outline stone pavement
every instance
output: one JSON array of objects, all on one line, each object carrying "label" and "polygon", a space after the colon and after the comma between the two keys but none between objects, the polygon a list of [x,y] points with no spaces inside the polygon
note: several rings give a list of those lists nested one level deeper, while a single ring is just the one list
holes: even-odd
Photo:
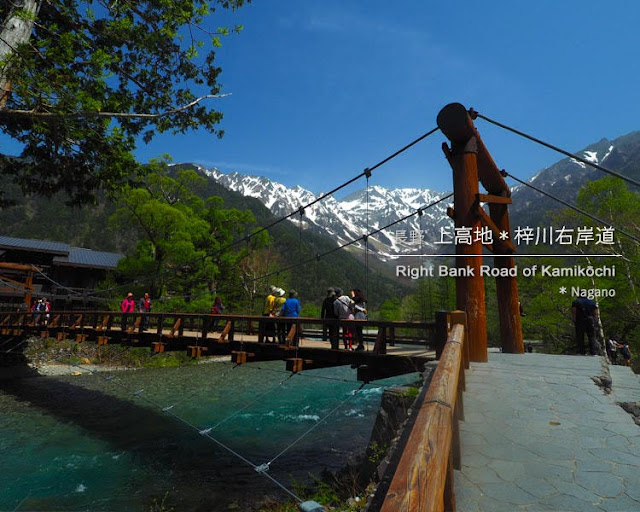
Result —
[{"label": "stone pavement", "polygon": [[640,376],[633,373],[629,367],[616,365],[609,366],[610,375],[613,381],[612,394],[616,402],[633,402],[640,401]]},{"label": "stone pavement", "polygon": [[[640,512],[640,428],[615,401],[631,400],[638,375],[612,373],[613,393],[607,396],[590,378],[607,372],[602,357],[489,353],[489,363],[473,363],[466,373],[466,390],[464,394],[465,421],[460,423],[462,452],[462,470],[455,472],[455,490],[458,512],[573,511]],[[639,390],[633,400],[640,400]],[[617,388],[616,381],[623,384]]]}]

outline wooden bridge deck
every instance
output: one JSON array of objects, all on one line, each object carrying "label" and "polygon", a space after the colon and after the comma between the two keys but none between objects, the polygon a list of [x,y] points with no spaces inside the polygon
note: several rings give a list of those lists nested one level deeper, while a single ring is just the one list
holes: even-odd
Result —
[{"label": "wooden bridge deck", "polygon": [[[155,353],[184,349],[193,358],[208,355],[231,355],[233,361],[239,363],[273,360],[284,360],[289,371],[298,371],[342,365],[350,365],[358,369],[358,379],[366,382],[402,374],[423,371],[426,362],[434,360],[446,341],[446,326],[438,326],[434,323],[365,321],[325,321],[316,318],[276,319],[252,316],[234,315],[215,316],[174,313],[160,314],[124,314],[117,312],[51,312],[47,318],[37,313],[9,313],[0,315],[0,339],[21,338],[28,336],[55,337],[59,339],[74,339],[79,342],[94,341],[101,345],[118,342],[125,345],[151,347]],[[353,349],[357,346],[358,332],[362,332],[363,350],[343,350],[342,332],[352,330]],[[267,331],[274,325],[282,325],[286,339],[281,343],[266,343]],[[333,348],[329,341],[323,341],[323,327],[329,340],[332,329],[335,333]]]}]

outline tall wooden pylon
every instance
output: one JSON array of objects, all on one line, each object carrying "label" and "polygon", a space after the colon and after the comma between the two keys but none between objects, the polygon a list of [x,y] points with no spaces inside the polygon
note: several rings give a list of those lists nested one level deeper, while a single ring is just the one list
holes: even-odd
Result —
[{"label": "tall wooden pylon", "polygon": [[[454,190],[454,210],[452,214],[456,227],[471,228],[473,234],[481,226],[490,229],[493,234],[494,245],[485,246],[474,236],[472,244],[456,244],[456,265],[461,276],[456,281],[457,308],[467,311],[470,336],[470,360],[477,362],[487,362],[487,348],[484,281],[479,271],[482,263],[482,251],[484,246],[495,253],[494,268],[506,269],[505,274],[512,273],[508,269],[515,269],[514,258],[507,256],[516,250],[512,243],[507,205],[511,203],[509,188],[483,142],[472,120],[473,111],[469,112],[460,103],[452,103],[442,108],[437,118],[438,127],[451,142],[451,148],[443,144],[446,156],[453,170]],[[502,348],[504,352],[519,353],[524,352],[517,285],[515,275],[496,277]],[[481,194],[479,190],[480,181],[489,194]],[[489,216],[481,206],[483,202],[489,204]]]}]

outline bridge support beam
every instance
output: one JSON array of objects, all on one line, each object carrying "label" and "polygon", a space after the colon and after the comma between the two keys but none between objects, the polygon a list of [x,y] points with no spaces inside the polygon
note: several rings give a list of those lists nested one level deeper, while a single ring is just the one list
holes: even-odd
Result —
[{"label": "bridge support beam", "polygon": [[[524,354],[524,347],[520,313],[520,306],[516,278],[515,276],[496,277],[496,290],[499,307],[501,342],[503,352]],[[508,232],[511,240],[510,223],[506,204],[489,203],[491,217],[499,228]],[[495,254],[501,254],[502,256],[494,258],[494,266],[498,268],[511,269],[515,268],[514,258],[506,256],[510,252],[503,242],[497,241],[494,245]]]},{"label": "bridge support beam", "polygon": [[[457,102],[444,107],[440,112],[437,119],[438,126],[452,144],[451,151],[447,148],[445,152],[454,173],[454,218],[456,227],[470,227],[474,229],[482,223],[481,216],[494,232],[494,247],[489,247],[498,257],[494,257],[494,267],[500,269],[513,269],[515,265],[514,258],[508,257],[515,249],[510,241],[511,235],[507,205],[511,202],[509,188],[487,149],[473,123],[474,113]],[[486,321],[484,317],[484,290],[482,277],[476,276],[476,280],[465,278],[457,279],[457,307],[467,311],[470,334],[470,360],[475,361],[487,361]],[[516,277],[496,277],[502,350],[506,352],[523,353],[524,349]],[[471,267],[477,274],[481,262],[482,244],[478,242],[471,245],[456,245],[456,254],[463,255],[476,254],[476,266]],[[486,215],[481,209],[480,202],[488,202],[490,215]],[[485,187],[489,195],[479,194],[478,180]],[[458,257],[457,266],[464,268],[467,264],[465,259]],[[505,231],[509,233],[509,240],[501,240],[499,234]],[[482,315],[481,321],[476,317],[480,311]],[[482,307],[477,306],[481,299]]]},{"label": "bridge support beam", "polygon": [[[479,238],[472,235],[481,228],[481,222],[476,210],[479,191],[479,181],[477,161],[478,153],[477,137],[466,129],[468,114],[462,105],[452,104],[444,107],[438,115],[437,122],[440,129],[452,142],[451,149],[443,143],[443,149],[453,171],[454,197],[454,220],[456,228],[466,228],[471,230],[472,244],[456,244],[456,308],[466,311],[469,331],[469,350],[470,360],[476,362],[484,362],[488,361],[486,326],[484,281],[480,273],[483,246]],[[462,109],[455,107],[451,105],[459,105]]]}]

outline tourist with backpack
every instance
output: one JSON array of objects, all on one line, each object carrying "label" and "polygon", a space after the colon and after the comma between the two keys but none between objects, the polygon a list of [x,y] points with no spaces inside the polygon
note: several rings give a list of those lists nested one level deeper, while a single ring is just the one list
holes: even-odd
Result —
[{"label": "tourist with backpack", "polygon": [[[349,296],[343,293],[342,289],[338,288],[335,290],[337,298],[334,302],[333,306],[334,308],[334,312],[340,320],[354,320],[353,307],[353,302]],[[344,347],[347,351],[353,349],[353,330],[351,326],[344,325],[342,330]]]}]

